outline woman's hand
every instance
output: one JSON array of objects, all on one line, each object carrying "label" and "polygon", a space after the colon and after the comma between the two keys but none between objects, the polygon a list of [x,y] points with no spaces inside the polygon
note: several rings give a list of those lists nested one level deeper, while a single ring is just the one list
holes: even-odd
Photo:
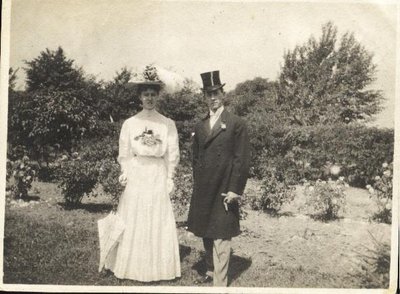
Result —
[{"label": "woman's hand", "polygon": [[119,181],[122,186],[125,186],[127,183],[127,176],[125,174],[121,174],[119,177]]}]

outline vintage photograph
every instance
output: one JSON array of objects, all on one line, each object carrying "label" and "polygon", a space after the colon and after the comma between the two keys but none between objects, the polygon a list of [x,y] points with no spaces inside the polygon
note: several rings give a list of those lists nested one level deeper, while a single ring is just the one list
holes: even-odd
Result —
[{"label": "vintage photograph", "polygon": [[2,55],[1,112],[2,116],[1,203],[3,224],[2,289],[13,291],[192,293],[313,293],[382,290],[374,293],[395,293],[398,273],[398,164],[395,132],[398,89],[398,1],[352,2],[322,1],[155,1],[133,0],[9,0],[2,4]]}]

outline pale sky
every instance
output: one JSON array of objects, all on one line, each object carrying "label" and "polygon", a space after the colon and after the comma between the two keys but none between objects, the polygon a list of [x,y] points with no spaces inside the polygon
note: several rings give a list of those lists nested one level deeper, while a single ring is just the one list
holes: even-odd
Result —
[{"label": "pale sky", "polygon": [[54,50],[61,45],[68,57],[75,60],[76,65],[82,66],[86,73],[95,75],[98,79],[109,80],[124,66],[136,70],[152,62],[182,76],[190,78],[201,85],[200,73],[220,69],[222,82],[226,82],[226,90],[231,90],[239,83],[258,76],[272,80],[277,79],[283,60],[284,52],[306,42],[311,35],[320,37],[322,25],[331,20],[336,25],[340,36],[347,31],[354,32],[356,39],[362,43],[368,51],[374,53],[374,61],[377,65],[377,80],[372,87],[382,90],[386,99],[384,111],[378,116],[377,124],[384,127],[394,127],[395,76],[396,64],[396,6],[392,4],[382,4],[323,2],[300,3],[296,2],[231,2],[203,1],[167,2],[120,0],[12,0],[10,64],[13,68],[19,68],[19,87],[24,87],[23,60],[30,60],[36,57],[46,48]]}]

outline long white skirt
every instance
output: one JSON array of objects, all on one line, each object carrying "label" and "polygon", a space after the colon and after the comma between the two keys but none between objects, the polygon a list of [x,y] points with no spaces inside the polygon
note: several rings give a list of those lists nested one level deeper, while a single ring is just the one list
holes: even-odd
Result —
[{"label": "long white skirt", "polygon": [[128,183],[121,197],[118,207],[118,212],[125,223],[125,230],[121,240],[114,250],[109,254],[104,267],[110,269],[118,279],[131,279],[144,282],[173,279],[181,276],[179,249],[174,214],[167,190],[166,180],[167,176],[165,164],[162,158],[136,156],[131,160],[128,177]]}]

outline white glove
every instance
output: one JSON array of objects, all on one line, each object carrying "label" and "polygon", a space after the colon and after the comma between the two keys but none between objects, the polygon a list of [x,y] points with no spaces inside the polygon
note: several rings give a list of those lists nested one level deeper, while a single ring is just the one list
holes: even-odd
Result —
[{"label": "white glove", "polygon": [[168,178],[167,181],[167,192],[169,196],[174,189],[174,183],[172,178]]},{"label": "white glove", "polygon": [[127,178],[126,173],[125,175],[124,173],[119,176],[119,181],[122,186],[125,186],[127,183]]}]

